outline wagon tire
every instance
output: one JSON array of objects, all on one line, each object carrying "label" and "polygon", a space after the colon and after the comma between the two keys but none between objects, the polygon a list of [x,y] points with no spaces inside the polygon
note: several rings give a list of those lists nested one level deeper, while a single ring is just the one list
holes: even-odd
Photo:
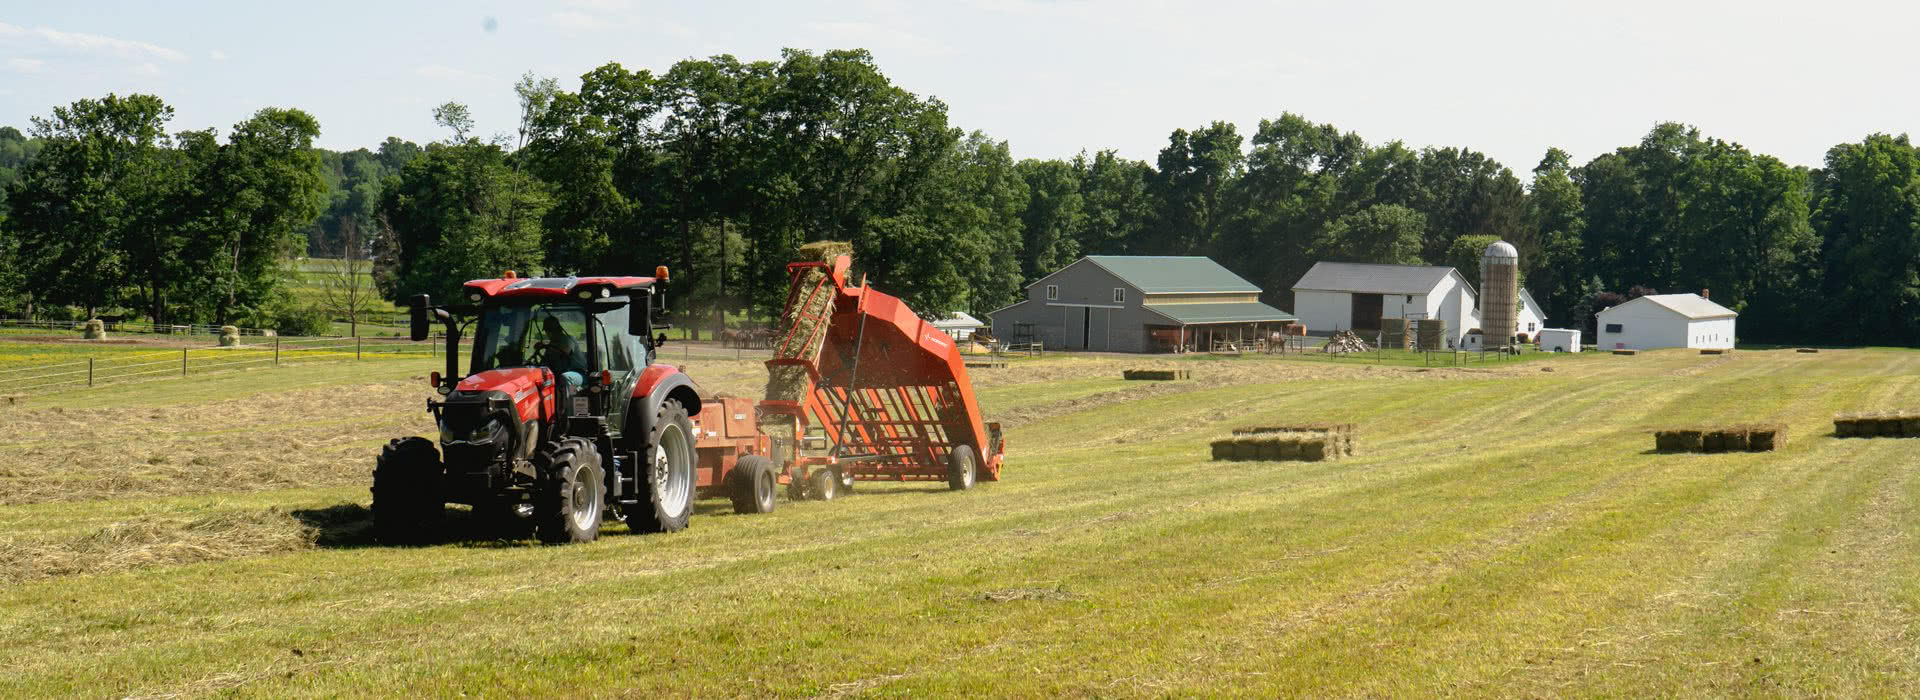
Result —
[{"label": "wagon tire", "polygon": [[831,467],[813,472],[808,479],[808,488],[809,494],[814,500],[829,501],[834,500],[839,497],[840,480],[837,468]]},{"label": "wagon tire", "polygon": [[948,477],[949,489],[958,491],[971,489],[976,484],[978,465],[975,449],[970,445],[961,444],[954,447],[949,456]]}]

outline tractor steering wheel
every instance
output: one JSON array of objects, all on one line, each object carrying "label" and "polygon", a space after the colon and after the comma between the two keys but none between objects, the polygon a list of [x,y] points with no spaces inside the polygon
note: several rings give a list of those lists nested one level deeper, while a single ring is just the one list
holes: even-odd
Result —
[{"label": "tractor steering wheel", "polygon": [[549,343],[543,341],[534,343],[532,352],[525,363],[528,366],[540,366],[546,364],[546,357],[548,353]]}]

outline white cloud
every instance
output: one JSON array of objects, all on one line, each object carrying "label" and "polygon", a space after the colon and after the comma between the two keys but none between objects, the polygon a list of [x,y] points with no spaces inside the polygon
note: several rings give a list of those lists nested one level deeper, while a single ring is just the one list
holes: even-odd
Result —
[{"label": "white cloud", "polygon": [[2,22],[0,22],[0,36],[21,36],[27,32],[22,28]]},{"label": "white cloud", "polygon": [[188,59],[185,54],[177,50],[142,41],[122,39],[87,33],[65,32],[40,26],[32,32],[53,46],[79,51],[105,53],[132,60],[149,59],[155,58],[171,62],[183,62]]},{"label": "white cloud", "polygon": [[215,49],[210,52],[210,59],[217,61],[224,61],[230,57],[225,51]]},{"label": "white cloud", "polygon": [[955,53],[953,48],[935,39],[902,29],[865,22],[811,22],[806,25],[810,30],[823,36],[826,41],[835,44],[832,48],[864,48],[882,50],[895,50],[922,55],[946,55]]},{"label": "white cloud", "polygon": [[35,74],[44,72],[44,61],[38,59],[16,58],[9,58],[6,62],[8,70],[19,73],[28,74]]}]

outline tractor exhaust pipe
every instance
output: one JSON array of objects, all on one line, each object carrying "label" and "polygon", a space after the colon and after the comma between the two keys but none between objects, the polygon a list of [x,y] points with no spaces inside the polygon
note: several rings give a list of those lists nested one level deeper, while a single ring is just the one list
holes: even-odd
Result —
[{"label": "tractor exhaust pipe", "polygon": [[429,295],[419,294],[409,298],[410,339],[417,342],[429,339],[431,331],[431,318],[441,320],[446,332],[447,344],[445,373],[442,380],[446,389],[450,391],[459,379],[458,364],[459,330],[457,320],[447,310],[433,306]]}]

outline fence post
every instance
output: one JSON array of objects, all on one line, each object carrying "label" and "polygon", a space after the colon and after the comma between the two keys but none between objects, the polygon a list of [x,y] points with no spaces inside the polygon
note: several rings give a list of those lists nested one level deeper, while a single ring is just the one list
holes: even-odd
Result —
[{"label": "fence post", "polygon": [[88,357],[88,386],[91,387],[94,385],[94,357]]},{"label": "fence post", "polygon": [[280,338],[276,335],[274,339],[274,356],[273,360],[275,365],[279,365],[280,355]]},{"label": "fence post", "polygon": [[356,344],[356,360],[361,360],[361,341],[360,337],[356,336],[355,338]]},{"label": "fence post", "polygon": [[188,368],[188,348],[182,348],[182,375],[183,377],[187,376]]}]

